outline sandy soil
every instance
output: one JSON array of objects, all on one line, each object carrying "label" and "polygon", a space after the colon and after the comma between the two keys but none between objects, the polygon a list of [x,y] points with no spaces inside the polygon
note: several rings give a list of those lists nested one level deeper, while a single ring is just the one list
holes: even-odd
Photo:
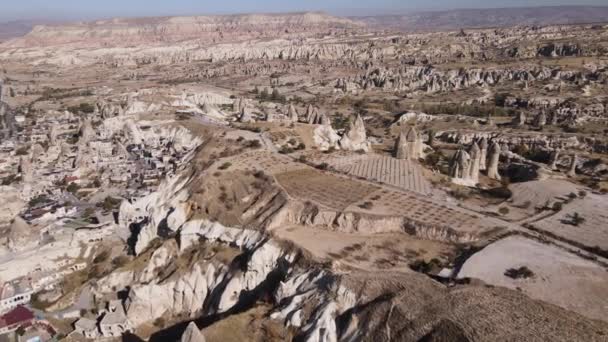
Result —
[{"label": "sandy soil", "polygon": [[409,265],[416,260],[422,260],[429,261],[434,258],[443,261],[453,258],[456,246],[440,242],[420,239],[404,234],[392,233],[368,235],[342,233],[301,226],[291,226],[272,231],[277,238],[289,240],[312,254],[312,256],[320,260],[332,260],[336,266],[343,266],[366,270],[379,270],[410,271]]},{"label": "sandy soil", "polygon": [[[559,236],[582,244],[586,246],[593,247],[597,246],[603,249],[608,249],[608,208],[608,195],[602,195],[588,194],[584,199],[574,199],[571,203],[564,205],[563,209],[557,213],[540,221],[532,223],[536,228],[547,231]],[[571,225],[572,216],[576,213],[585,220],[577,226]]]},{"label": "sandy soil", "polygon": [[[521,290],[532,298],[543,300],[574,311],[591,318],[608,320],[608,273],[604,269],[592,262],[581,258],[553,246],[547,245],[519,236],[511,236],[493,243],[474,255],[466,261],[458,275],[461,278],[468,277],[480,279],[490,284]],[[523,279],[513,279],[504,275],[506,269],[527,266],[535,274],[531,278]]]}]

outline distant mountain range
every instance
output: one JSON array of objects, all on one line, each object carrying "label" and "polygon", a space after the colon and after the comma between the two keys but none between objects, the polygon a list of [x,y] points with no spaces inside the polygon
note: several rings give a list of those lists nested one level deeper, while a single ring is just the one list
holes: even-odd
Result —
[{"label": "distant mountain range", "polygon": [[17,20],[5,22],[0,22],[0,43],[9,39],[23,36],[30,32],[36,25],[49,25],[54,24],[62,22],[58,20],[44,19],[33,19],[29,20]]},{"label": "distant mountain range", "polygon": [[443,11],[421,12],[399,15],[356,17],[356,19],[365,22],[370,28],[387,29],[394,29],[408,31],[423,31],[450,30],[464,28],[477,28],[502,27],[524,25],[578,24],[608,22],[608,6],[554,6],[549,7],[503,8],[481,9],[463,9]]},{"label": "distant mountain range", "polygon": [[[182,32],[191,20],[192,30],[198,30],[194,27],[201,25],[201,20],[208,24],[217,25],[216,29],[222,30],[235,28],[226,24],[249,26],[280,26],[285,23],[291,30],[307,29],[310,24],[319,29],[335,27],[340,28],[351,26],[360,27],[364,24],[371,29],[388,29],[406,31],[425,31],[452,30],[464,28],[480,28],[525,25],[575,24],[608,22],[608,6],[555,6],[548,7],[503,8],[483,9],[464,9],[440,11],[419,12],[397,15],[363,16],[344,18],[333,17],[322,13],[312,13],[261,15],[254,14],[248,15],[220,16],[140,18],[118,19],[65,25],[56,28],[57,20],[24,20],[0,23],[0,42],[29,34],[36,26],[39,31],[81,28],[85,26],[90,29],[119,26],[123,27],[143,26],[146,30],[154,28],[150,34],[163,31],[155,28],[166,24],[175,25],[177,21]],[[42,25],[52,25],[45,30]]]}]

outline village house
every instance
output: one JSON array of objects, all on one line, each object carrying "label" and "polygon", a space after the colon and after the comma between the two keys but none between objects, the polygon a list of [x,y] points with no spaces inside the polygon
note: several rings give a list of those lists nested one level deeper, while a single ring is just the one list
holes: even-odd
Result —
[{"label": "village house", "polygon": [[88,339],[97,339],[99,336],[99,329],[96,321],[91,319],[85,318],[81,318],[74,323],[74,332],[80,334]]},{"label": "village house", "polygon": [[119,300],[113,300],[108,303],[108,309],[107,311],[101,320],[99,326],[102,336],[107,337],[120,337],[123,333],[128,332],[132,329],[128,320],[121,301]]},{"label": "village house", "polygon": [[9,283],[5,283],[2,287],[0,295],[0,310],[3,312],[12,309],[16,307],[30,302],[33,291],[30,285],[26,281],[25,279],[20,279]]},{"label": "village house", "polygon": [[0,334],[5,334],[16,330],[20,327],[26,327],[31,325],[35,318],[33,312],[23,306],[17,306],[17,307],[6,313],[0,317]]}]

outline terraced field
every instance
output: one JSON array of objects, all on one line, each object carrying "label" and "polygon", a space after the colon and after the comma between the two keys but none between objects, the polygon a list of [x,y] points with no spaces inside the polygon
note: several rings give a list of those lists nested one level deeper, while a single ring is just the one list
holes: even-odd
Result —
[{"label": "terraced field", "polygon": [[276,175],[277,181],[282,185],[289,195],[301,200],[315,202],[330,208],[342,211],[350,205],[363,199],[380,188],[372,184],[358,181],[312,169],[303,169],[283,173]]}]

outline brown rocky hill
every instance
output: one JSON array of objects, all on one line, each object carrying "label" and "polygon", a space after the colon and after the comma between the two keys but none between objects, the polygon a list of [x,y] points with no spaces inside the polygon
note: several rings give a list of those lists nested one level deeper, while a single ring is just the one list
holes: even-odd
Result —
[{"label": "brown rocky hill", "polygon": [[364,17],[355,19],[365,22],[372,28],[387,28],[408,31],[429,31],[450,30],[464,28],[476,28],[503,27],[521,25],[543,25],[566,24],[600,23],[608,21],[608,6],[553,6],[547,7],[503,8],[481,9],[467,9],[411,13],[402,15],[374,16]]},{"label": "brown rocky hill", "polygon": [[47,46],[69,44],[77,44],[81,46],[129,46],[142,44],[169,43],[190,40],[201,42],[243,41],[247,40],[282,37],[291,38],[306,35],[325,34],[341,30],[363,28],[364,24],[348,19],[336,17],[317,12],[276,14],[254,14],[178,17],[122,18],[57,25],[36,25],[31,32],[20,38],[7,42],[7,46],[14,47]]}]

